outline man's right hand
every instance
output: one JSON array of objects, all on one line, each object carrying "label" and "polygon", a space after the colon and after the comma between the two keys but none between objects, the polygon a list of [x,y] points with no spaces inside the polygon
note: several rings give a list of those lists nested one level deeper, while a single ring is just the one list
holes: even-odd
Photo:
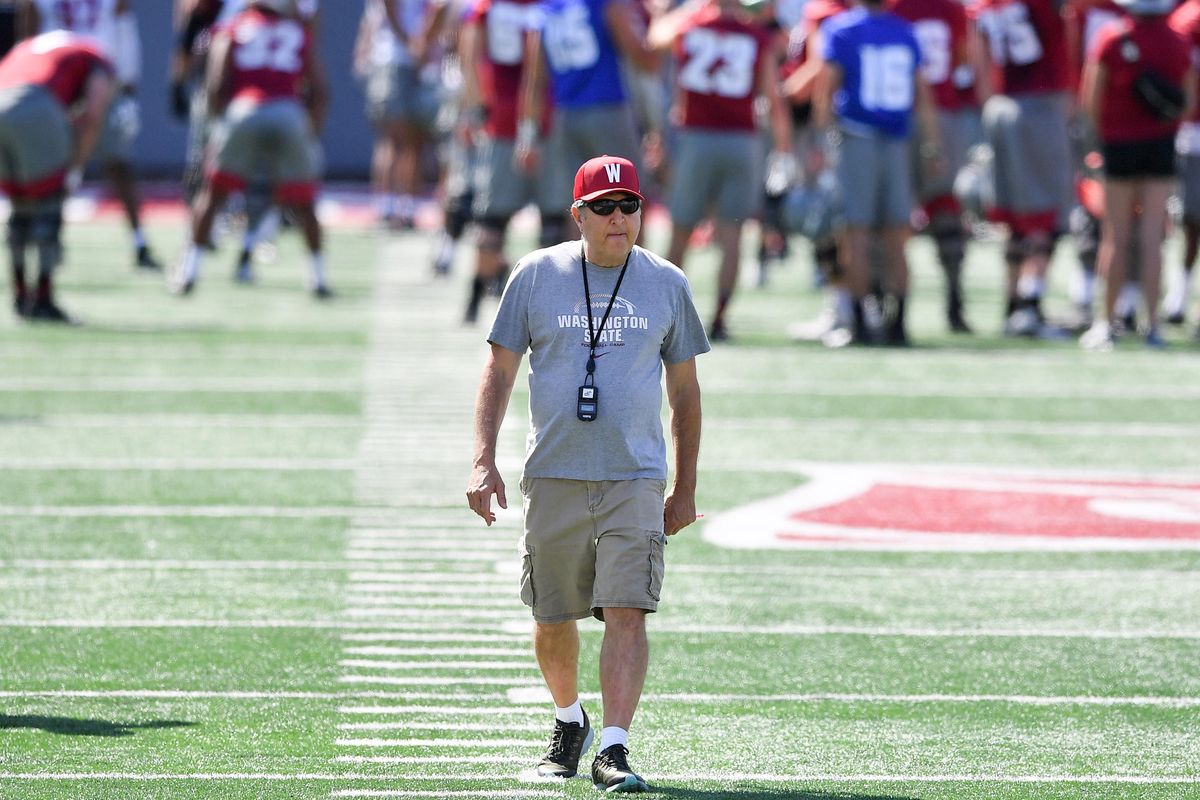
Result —
[{"label": "man's right hand", "polygon": [[490,526],[496,521],[496,515],[491,506],[491,496],[494,494],[500,508],[507,509],[507,503],[504,482],[494,464],[490,465],[479,464],[475,466],[470,477],[466,494],[469,507]]}]

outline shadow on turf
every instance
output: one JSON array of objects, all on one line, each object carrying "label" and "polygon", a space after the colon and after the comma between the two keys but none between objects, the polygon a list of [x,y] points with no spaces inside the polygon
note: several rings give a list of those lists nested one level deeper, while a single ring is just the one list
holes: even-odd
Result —
[{"label": "shadow on turf", "polygon": [[784,800],[862,800],[914,800],[911,796],[863,794],[843,792],[803,791],[750,787],[744,789],[732,788],[717,790],[699,790],[664,786],[652,784],[649,796],[679,798],[683,800]]},{"label": "shadow on turf", "polygon": [[0,730],[24,728],[37,729],[60,735],[111,737],[121,737],[133,735],[137,730],[184,727],[195,726],[196,722],[172,720],[158,720],[142,723],[125,723],[103,720],[31,715],[12,716],[8,715],[0,715]]}]

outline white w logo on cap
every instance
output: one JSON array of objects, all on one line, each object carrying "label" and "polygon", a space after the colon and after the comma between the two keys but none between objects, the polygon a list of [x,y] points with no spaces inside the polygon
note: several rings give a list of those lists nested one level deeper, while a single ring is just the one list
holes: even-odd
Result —
[{"label": "white w logo on cap", "polygon": [[604,165],[607,176],[610,183],[619,183],[621,166],[619,163],[609,163]]}]

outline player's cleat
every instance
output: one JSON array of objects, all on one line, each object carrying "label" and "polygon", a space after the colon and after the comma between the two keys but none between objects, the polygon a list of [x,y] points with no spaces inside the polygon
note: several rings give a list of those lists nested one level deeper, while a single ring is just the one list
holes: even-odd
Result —
[{"label": "player's cleat", "polygon": [[966,320],[963,311],[963,304],[961,300],[952,296],[947,305],[947,323],[950,331],[954,333],[963,334],[970,334],[974,332]]},{"label": "player's cleat", "polygon": [[1113,349],[1115,341],[1113,330],[1107,321],[1098,320],[1079,339],[1080,347],[1085,350],[1093,352],[1109,352]]},{"label": "player's cleat", "polygon": [[163,265],[154,255],[145,244],[137,248],[135,259],[135,265],[137,269],[148,271],[157,272],[163,271]]},{"label": "player's cleat", "polygon": [[37,301],[28,307],[28,319],[36,321],[70,325],[77,325],[77,321],[55,304],[52,299],[46,298]]},{"label": "player's cleat", "polygon": [[1145,344],[1147,348],[1154,350],[1166,350],[1167,344],[1160,331],[1156,326],[1149,329],[1145,335]]},{"label": "player's cleat", "polygon": [[18,318],[25,319],[29,319],[31,310],[30,305],[30,297],[28,293],[24,291],[20,291],[15,294],[13,304],[14,312]]},{"label": "player's cleat", "polygon": [[719,320],[713,322],[708,333],[708,337],[711,342],[730,342],[731,336],[723,321]]},{"label": "player's cleat", "polygon": [[187,296],[191,294],[195,287],[196,282],[194,278],[175,277],[168,286],[170,292],[178,296]]},{"label": "player's cleat", "polygon": [[252,263],[252,255],[251,251],[247,249],[242,249],[238,262],[235,268],[234,281],[239,284],[249,285],[255,283],[255,278]]},{"label": "player's cleat", "polygon": [[1041,321],[1035,309],[1031,308],[1022,308],[1014,311],[1007,319],[1004,326],[1004,335],[1009,337],[1028,336],[1034,336],[1040,326]]},{"label": "player's cleat", "polygon": [[315,286],[310,290],[316,299],[323,300],[329,300],[334,298],[335,294],[333,290],[326,284],[322,283]]},{"label": "player's cleat", "polygon": [[1184,310],[1179,310],[1177,311],[1172,311],[1165,316],[1165,322],[1170,325],[1177,326],[1182,326],[1186,320]]},{"label": "player's cleat", "polygon": [[577,774],[578,766],[582,754],[589,751],[594,741],[594,733],[585,711],[583,723],[567,723],[556,719],[549,746],[537,768],[537,776],[544,778],[571,778]]},{"label": "player's cleat", "polygon": [[614,744],[599,753],[594,760],[591,769],[593,783],[597,789],[608,792],[626,792],[635,793],[648,791],[649,787],[645,781],[631,770],[627,762],[628,748],[619,744]]}]

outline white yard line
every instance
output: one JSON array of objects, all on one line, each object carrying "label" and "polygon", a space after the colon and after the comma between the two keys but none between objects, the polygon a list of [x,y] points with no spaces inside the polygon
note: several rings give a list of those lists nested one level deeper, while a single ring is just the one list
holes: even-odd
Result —
[{"label": "white yard line", "polygon": [[347,642],[416,642],[477,643],[512,643],[519,642],[528,644],[529,637],[522,634],[459,634],[455,633],[445,634],[417,633],[374,632],[370,633],[349,633],[342,635],[341,640]]},{"label": "white yard line", "polygon": [[531,651],[529,647],[497,648],[482,647],[478,648],[452,647],[417,647],[413,648],[382,646],[357,646],[345,648],[343,652],[348,655],[377,656],[499,656],[526,657],[530,655]]},{"label": "white yard line", "polygon": [[562,793],[558,790],[517,789],[509,790],[410,790],[388,789],[340,789],[332,792],[330,797],[365,798],[463,798],[467,800],[515,800],[532,797],[561,797]]},{"label": "white yard line", "polygon": [[468,710],[460,706],[423,706],[417,705],[387,706],[374,705],[370,706],[343,706],[338,709],[338,713],[348,715],[448,715],[457,716],[467,714],[471,716],[514,715],[533,715],[548,716],[547,709],[544,705],[523,707],[514,705],[496,706],[487,706],[473,705]]},{"label": "white yard line", "polygon": [[500,696],[477,692],[408,692],[386,691],[300,692],[257,691],[201,691],[167,690],[34,690],[30,691],[0,691],[0,698],[21,699],[32,697],[109,699],[213,699],[254,700],[265,699],[394,701],[399,702],[421,701],[454,702],[460,701],[471,703],[503,700]]},{"label": "white yard line", "polygon": [[790,417],[744,417],[735,419],[705,419],[705,432],[746,432],[841,434],[872,430],[891,421],[893,431],[906,434],[987,436],[991,435],[1052,436],[1091,438],[1160,438],[1183,439],[1200,436],[1200,423],[1113,422],[1059,422],[1012,420],[965,420],[953,419],[863,418],[815,417],[807,420]]},{"label": "white yard line", "polygon": [[[360,722],[340,723],[336,728],[343,731],[402,731],[411,730],[444,731],[449,727],[457,732],[466,731],[490,732],[497,731],[526,732],[545,732],[548,726],[545,722],[534,723],[518,722],[474,723],[455,721],[449,724],[445,721],[430,723],[423,723],[406,720],[401,722]],[[465,716],[474,714],[474,710],[469,707],[464,707],[459,710]]]},{"label": "white yard line", "polygon": [[279,415],[214,413],[210,414],[181,414],[159,413],[135,414],[114,413],[110,414],[55,414],[20,416],[0,416],[0,427],[7,429],[34,428],[39,429],[90,429],[161,428],[195,430],[218,429],[272,429],[294,430],[333,429],[356,430],[362,426],[358,417],[353,415],[283,414]]},{"label": "white yard line", "polygon": [[1041,383],[1033,384],[1016,381],[1005,383],[967,382],[935,382],[923,381],[919,384],[907,384],[891,380],[859,380],[843,378],[828,382],[803,380],[735,381],[724,379],[702,380],[704,391],[711,394],[812,396],[835,397],[939,398],[1010,399],[1117,400],[1200,400],[1200,387],[1155,383],[1128,383],[1120,385],[1089,385],[1078,382],[1070,384]]},{"label": "white yard line", "polygon": [[243,394],[272,393],[323,393],[356,394],[360,388],[357,379],[346,377],[294,377],[206,376],[193,374],[176,376],[82,376],[0,377],[0,392],[106,393],[151,392],[176,394],[187,393]]},{"label": "white yard line", "polygon": [[335,745],[343,747],[378,748],[396,748],[400,747],[423,748],[485,748],[489,749],[522,747],[537,748],[546,746],[543,740],[511,738],[497,739],[461,738],[442,738],[438,739],[410,738],[393,739],[385,738],[337,738]]},{"label": "white yard line", "polygon": [[[1181,785],[1200,784],[1200,775],[1146,775],[1112,774],[1079,775],[1061,774],[960,774],[800,773],[796,774],[689,772],[677,774],[646,774],[647,779],[682,783],[701,782],[748,782],[911,783],[991,783],[1096,785],[1100,784],[1159,785]],[[327,781],[373,781],[396,780],[442,782],[453,780],[510,781],[510,776],[452,774],[448,775],[420,774],[386,775],[322,773],[227,773],[59,772],[0,772],[0,780],[29,781],[124,781],[147,782],[182,781],[259,781],[282,782]],[[454,790],[438,790],[422,796],[437,797],[456,796]],[[562,796],[561,790],[548,791],[544,795]],[[464,790],[479,795],[479,790]]]},{"label": "white yard line", "polygon": [[454,597],[458,590],[452,587],[426,593],[399,591],[393,591],[383,594],[362,592],[355,587],[349,586],[345,599],[348,604],[361,608],[407,607],[411,608],[444,609],[481,609],[494,608],[499,604],[498,600],[505,599],[516,609],[520,610],[520,605],[513,602],[514,591],[494,591],[491,598],[485,596],[461,598]]},{"label": "white yard line", "polygon": [[529,653],[524,653],[522,661],[459,661],[427,660],[405,661],[366,659],[344,659],[338,662],[340,666],[353,669],[374,669],[388,671],[444,671],[467,670],[494,671],[509,671],[513,670],[526,671],[536,668]]},{"label": "white yard line", "polygon": [[309,507],[287,506],[234,506],[216,505],[182,506],[108,505],[52,506],[34,505],[24,506],[0,505],[0,517],[35,517],[68,518],[106,517],[135,518],[195,517],[216,518],[309,518],[313,519],[347,517],[360,513],[365,509],[350,506],[317,506]]},{"label": "white yard line", "polygon": [[[467,676],[459,677],[431,676],[387,676],[350,674],[339,677],[339,682],[345,684],[366,684],[404,686],[451,686],[455,685],[500,686],[522,689],[542,687],[541,683],[524,682],[518,678],[500,678]],[[530,670],[537,669],[532,664]]]},{"label": "white yard line", "polygon": [[263,471],[348,471],[355,468],[354,459],[217,457],[127,458],[97,457],[32,457],[0,456],[0,470],[66,470],[89,471],[138,470],[171,471],[228,470]]},{"label": "white yard line", "polygon": [[[1008,638],[1110,640],[1200,640],[1199,630],[1154,630],[1146,629],[1125,631],[999,628],[946,628],[891,626],[867,626],[787,625],[765,626],[711,625],[662,625],[653,628],[654,635],[721,633],[728,635],[817,637],[846,635],[897,638]],[[465,620],[483,615],[471,614],[441,615],[458,617],[447,621],[416,623],[385,620],[366,622],[335,620],[230,620],[174,619],[152,620],[44,619],[0,619],[0,628],[179,628],[252,629],[275,628],[314,629],[390,629],[419,631],[460,630],[485,632],[499,627],[514,635],[532,629],[529,621],[523,617],[507,621],[469,623]],[[416,610],[415,616],[429,616],[428,610]],[[510,612],[496,612],[497,617],[509,616]]]}]

